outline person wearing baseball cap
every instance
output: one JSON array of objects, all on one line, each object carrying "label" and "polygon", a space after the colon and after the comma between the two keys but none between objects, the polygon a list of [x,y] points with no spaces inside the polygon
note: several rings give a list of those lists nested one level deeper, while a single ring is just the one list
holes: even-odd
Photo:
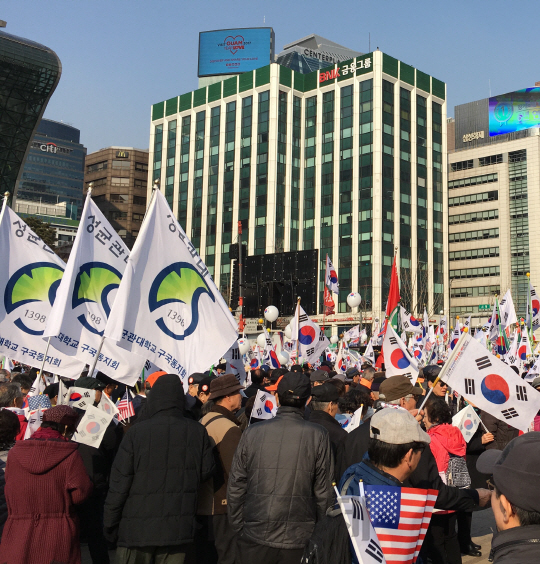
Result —
[{"label": "person wearing baseball cap", "polygon": [[188,381],[188,393],[194,398],[196,398],[198,394],[198,389],[200,382],[205,378],[204,374],[200,373],[194,373],[189,376]]},{"label": "person wearing baseball cap", "polygon": [[329,373],[324,370],[316,370],[311,373],[309,377],[309,381],[311,382],[311,386],[313,387],[321,385],[326,381],[329,379]]},{"label": "person wearing baseball cap", "polygon": [[537,564],[540,560],[540,490],[538,486],[540,479],[540,432],[529,432],[514,439],[502,450],[488,450],[481,454],[477,461],[478,472],[492,476],[488,482],[491,490],[491,504],[498,531],[493,537],[490,555],[493,559],[493,564]]},{"label": "person wearing baseball cap", "polygon": [[313,532],[316,522],[321,521],[334,500],[332,484],[334,469],[331,447],[327,430],[320,425],[305,420],[303,416],[305,405],[312,392],[309,379],[303,373],[289,372],[283,376],[277,387],[277,392],[280,406],[275,417],[250,426],[245,430],[234,457],[228,484],[227,499],[231,526],[238,533],[242,533],[237,542],[236,564],[251,564],[255,562],[300,562],[307,541]]},{"label": "person wearing baseball cap", "polygon": [[225,374],[211,381],[209,399],[214,402],[208,414],[204,415],[200,422],[206,429],[220,462],[215,475],[200,486],[197,516],[207,516],[209,529],[213,530],[214,542],[218,555],[219,562],[234,564],[236,549],[236,535],[228,523],[227,486],[233,457],[241,438],[240,423],[234,415],[240,409],[242,397],[239,391],[243,388],[234,374]]}]

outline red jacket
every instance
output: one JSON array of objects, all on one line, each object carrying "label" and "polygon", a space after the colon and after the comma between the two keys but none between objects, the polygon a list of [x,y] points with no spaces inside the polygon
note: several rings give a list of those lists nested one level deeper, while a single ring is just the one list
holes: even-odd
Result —
[{"label": "red jacket", "polygon": [[9,515],[5,525],[0,546],[0,562],[8,564],[30,563],[35,564],[49,564],[54,561],[66,564],[80,564],[79,528],[73,505],[82,503],[91,493],[92,485],[77,449],[79,444],[63,440],[60,434],[48,428],[36,432],[30,440],[17,442],[10,451],[5,472],[5,494]]},{"label": "red jacket", "polygon": [[25,435],[28,424],[28,422],[25,416],[23,415],[17,414],[20,424],[20,431],[16,436],[16,441],[20,441],[24,440]]},{"label": "red jacket", "polygon": [[439,472],[447,472],[449,460],[451,454],[462,457],[465,457],[467,444],[460,430],[450,424],[442,424],[432,427],[427,431],[431,438],[430,447],[436,461]]}]

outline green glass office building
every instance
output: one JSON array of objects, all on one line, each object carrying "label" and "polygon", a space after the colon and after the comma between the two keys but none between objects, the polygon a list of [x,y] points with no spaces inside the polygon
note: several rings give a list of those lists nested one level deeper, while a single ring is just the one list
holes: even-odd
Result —
[{"label": "green glass office building", "polygon": [[402,301],[418,313],[426,306],[433,314],[444,308],[445,277],[444,246],[447,239],[446,122],[446,83],[377,50],[306,75],[275,63],[152,105],[151,120],[149,187],[156,177],[175,214],[201,255],[222,292],[227,295],[231,266],[229,248],[237,237],[237,221],[241,221],[249,255],[319,248],[319,301],[317,314],[322,312],[325,257],[328,253],[338,270],[340,286],[335,319],[347,317],[346,296],[352,291],[359,291],[365,301],[365,323],[384,312],[390,280],[391,267],[396,249],[402,284]]}]

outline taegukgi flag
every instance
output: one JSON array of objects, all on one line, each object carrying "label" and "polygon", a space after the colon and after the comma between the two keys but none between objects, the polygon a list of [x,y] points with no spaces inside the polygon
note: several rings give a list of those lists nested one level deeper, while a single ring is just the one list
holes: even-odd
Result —
[{"label": "taegukgi flag", "polygon": [[[51,338],[51,345],[56,349],[68,355],[73,356],[91,366],[100,347],[106,323],[128,260],[129,250],[92,199],[90,191],[86,198],[79,227],[64,275],[57,290],[57,296],[48,319],[44,335]],[[99,353],[96,369],[118,381],[133,386],[141,372],[145,361],[140,355],[135,355],[116,345],[114,341],[105,339]]]},{"label": "taegukgi flag", "polygon": [[258,390],[251,414],[252,417],[259,419],[272,419],[277,414],[277,404],[274,395],[270,392],[265,392],[261,390]]},{"label": "taegukgi flag", "polygon": [[400,306],[400,311],[401,325],[404,330],[409,332],[422,333],[423,329],[421,322],[417,319],[409,312],[402,306]]},{"label": "taegukgi flag", "polygon": [[127,263],[105,330],[105,337],[112,339],[125,349],[147,358],[168,372],[179,374],[187,388],[187,376],[194,372],[203,372],[221,359],[238,337],[237,325],[206,267],[173,214],[163,194],[156,190],[144,221]]},{"label": "taegukgi flag", "polygon": [[99,447],[106,431],[113,418],[112,416],[97,408],[92,406],[89,406],[78,424],[76,433],[73,435],[72,440],[79,443],[88,445],[99,449]]},{"label": "taegukgi flag", "polygon": [[456,426],[461,431],[466,442],[469,442],[480,424],[480,419],[474,408],[470,405],[468,405],[452,417],[452,425]]},{"label": "taegukgi flag", "polygon": [[339,287],[338,276],[336,270],[333,265],[328,255],[326,255],[326,263],[325,284],[332,292],[337,293],[339,292]]},{"label": "taegukgi flag", "polygon": [[2,267],[0,271],[0,354],[36,368],[40,369],[45,358],[44,370],[71,378],[77,378],[84,368],[85,363],[52,348],[43,337],[46,323],[56,296],[57,289],[64,272],[65,264],[7,205],[5,199],[0,218],[0,255],[2,259]]},{"label": "taegukgi flag", "polygon": [[398,375],[402,375],[408,377],[414,386],[418,377],[418,366],[416,360],[410,356],[406,346],[401,340],[390,324],[388,324],[383,344],[385,367],[387,377]]},{"label": "taegukgi flag", "polygon": [[304,360],[311,363],[318,359],[319,357],[329,345],[329,341],[317,324],[312,321],[300,305],[297,305],[297,311],[290,323],[293,339],[298,341],[300,353]]},{"label": "taegukgi flag", "polygon": [[526,432],[535,416],[540,409],[540,393],[533,388],[518,376],[511,367],[490,353],[477,341],[468,334],[464,333],[440,373],[440,378],[461,395],[480,409],[489,413],[498,419],[507,423],[511,426]]}]

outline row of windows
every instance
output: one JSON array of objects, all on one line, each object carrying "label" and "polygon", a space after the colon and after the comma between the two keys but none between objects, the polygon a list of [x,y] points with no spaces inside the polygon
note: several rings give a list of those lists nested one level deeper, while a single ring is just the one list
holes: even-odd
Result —
[{"label": "row of windows", "polygon": [[493,266],[491,267],[483,267],[464,269],[454,270],[450,270],[450,279],[463,279],[470,278],[487,277],[498,276],[500,273],[500,266]]},{"label": "row of windows", "polygon": [[454,233],[449,233],[449,243],[454,243],[477,240],[493,238],[499,238],[499,228],[493,228],[491,229],[477,230],[473,231]]},{"label": "row of windows", "polygon": [[498,181],[498,174],[496,173],[484,175],[449,181],[448,185],[449,189],[454,188],[458,188],[477,185],[480,184],[490,183]]},{"label": "row of windows", "polygon": [[469,249],[457,251],[453,251],[449,253],[449,260],[454,261],[485,258],[492,257],[499,257],[499,247],[493,247],[491,248]]},{"label": "row of windows", "polygon": [[456,171],[466,170],[474,168],[473,167],[473,161],[472,159],[470,160],[463,161],[452,163],[451,164],[451,170],[455,172]]},{"label": "row of windows", "polygon": [[[112,168],[115,169],[126,170],[130,170],[131,162],[127,160],[119,160],[112,159]],[[108,167],[108,161],[103,161],[87,166],[87,173],[98,172],[96,171],[106,170]],[[148,163],[135,162],[135,171],[142,172],[148,172]]]},{"label": "row of windows", "polygon": [[[130,202],[130,196],[127,194],[116,194],[111,193],[109,201],[115,203],[122,203],[126,204]],[[146,206],[146,197],[140,196],[133,196],[133,204],[138,205]]]},{"label": "row of windows", "polygon": [[500,295],[500,285],[493,285],[491,286],[472,287],[454,288],[451,289],[451,298],[457,298],[480,297],[495,295]]},{"label": "row of windows", "polygon": [[467,195],[451,198],[448,199],[449,207],[453,207],[472,204],[489,201],[494,201],[498,200],[498,191],[497,190],[481,193]]},{"label": "row of windows", "polygon": [[503,162],[503,155],[501,154],[497,154],[479,158],[479,166],[487,166],[495,164],[498,164]]},{"label": "row of windows", "polygon": [[478,305],[474,306],[462,306],[452,307],[450,311],[452,317],[457,316],[461,316],[466,317],[470,315],[474,315],[482,317],[489,317],[491,314],[491,310],[489,311],[483,310],[479,310]]},{"label": "row of windows", "polygon": [[[128,218],[128,213],[124,211],[123,211],[114,210],[109,212],[109,218],[112,220],[127,220]],[[132,213],[131,216],[133,221],[142,221],[144,217],[144,214],[138,213]]]},{"label": "row of windows", "polygon": [[499,215],[498,208],[493,210],[487,210],[476,212],[463,214],[451,215],[449,217],[449,225],[454,225],[459,224],[498,219]]}]

